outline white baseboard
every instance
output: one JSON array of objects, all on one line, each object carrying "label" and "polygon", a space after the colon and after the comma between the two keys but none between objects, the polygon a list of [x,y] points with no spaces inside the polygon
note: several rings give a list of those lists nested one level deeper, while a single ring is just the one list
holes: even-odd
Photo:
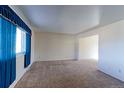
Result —
[{"label": "white baseboard", "polygon": [[39,62],[52,61],[74,61],[78,59],[64,59],[60,60],[58,59],[56,60],[39,60],[34,62]]},{"label": "white baseboard", "polygon": [[98,71],[99,71],[109,76],[122,82],[124,82],[124,79],[123,79],[111,74],[112,73],[109,73],[99,68],[98,67]]},{"label": "white baseboard", "polygon": [[14,88],[14,87],[17,83],[22,77],[30,68],[32,64],[32,63],[26,68],[25,69],[22,73],[19,78],[14,81],[9,87],[10,88]]}]

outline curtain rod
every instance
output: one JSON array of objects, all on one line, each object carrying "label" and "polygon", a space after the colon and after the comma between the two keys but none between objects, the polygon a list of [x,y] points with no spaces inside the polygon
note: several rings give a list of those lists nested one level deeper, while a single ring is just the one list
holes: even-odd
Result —
[{"label": "curtain rod", "polygon": [[6,17],[1,14],[0,15],[1,17],[10,22],[17,26],[18,26],[18,25]]},{"label": "curtain rod", "polygon": [[6,17],[1,14],[0,15],[1,17],[10,22],[16,26],[22,29],[23,29],[23,31],[25,31],[26,33],[30,34],[26,31],[24,29],[17,24],[12,21]]}]

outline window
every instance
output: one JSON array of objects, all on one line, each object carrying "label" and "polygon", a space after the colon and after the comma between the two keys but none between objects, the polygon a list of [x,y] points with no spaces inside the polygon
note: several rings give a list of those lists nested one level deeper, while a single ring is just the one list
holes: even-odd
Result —
[{"label": "window", "polygon": [[26,32],[24,32],[24,31],[17,27],[16,31],[17,29],[16,34],[16,53],[24,53],[26,50]]}]

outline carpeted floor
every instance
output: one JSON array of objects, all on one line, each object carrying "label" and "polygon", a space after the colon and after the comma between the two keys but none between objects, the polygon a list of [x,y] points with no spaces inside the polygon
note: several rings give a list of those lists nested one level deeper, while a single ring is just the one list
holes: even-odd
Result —
[{"label": "carpeted floor", "polygon": [[93,88],[107,88],[114,87],[112,88],[124,87],[124,82],[122,82],[107,75],[97,70],[96,63],[98,63],[92,60],[83,60],[81,61],[56,61],[36,62],[32,65],[30,70],[27,72],[25,74],[21,79],[16,85],[15,87],[18,88],[88,88],[86,87]]}]

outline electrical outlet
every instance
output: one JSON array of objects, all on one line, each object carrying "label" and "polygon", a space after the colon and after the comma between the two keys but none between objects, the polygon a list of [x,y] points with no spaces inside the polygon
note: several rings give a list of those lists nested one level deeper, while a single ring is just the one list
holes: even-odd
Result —
[{"label": "electrical outlet", "polygon": [[119,68],[118,72],[121,73],[121,70]]}]

